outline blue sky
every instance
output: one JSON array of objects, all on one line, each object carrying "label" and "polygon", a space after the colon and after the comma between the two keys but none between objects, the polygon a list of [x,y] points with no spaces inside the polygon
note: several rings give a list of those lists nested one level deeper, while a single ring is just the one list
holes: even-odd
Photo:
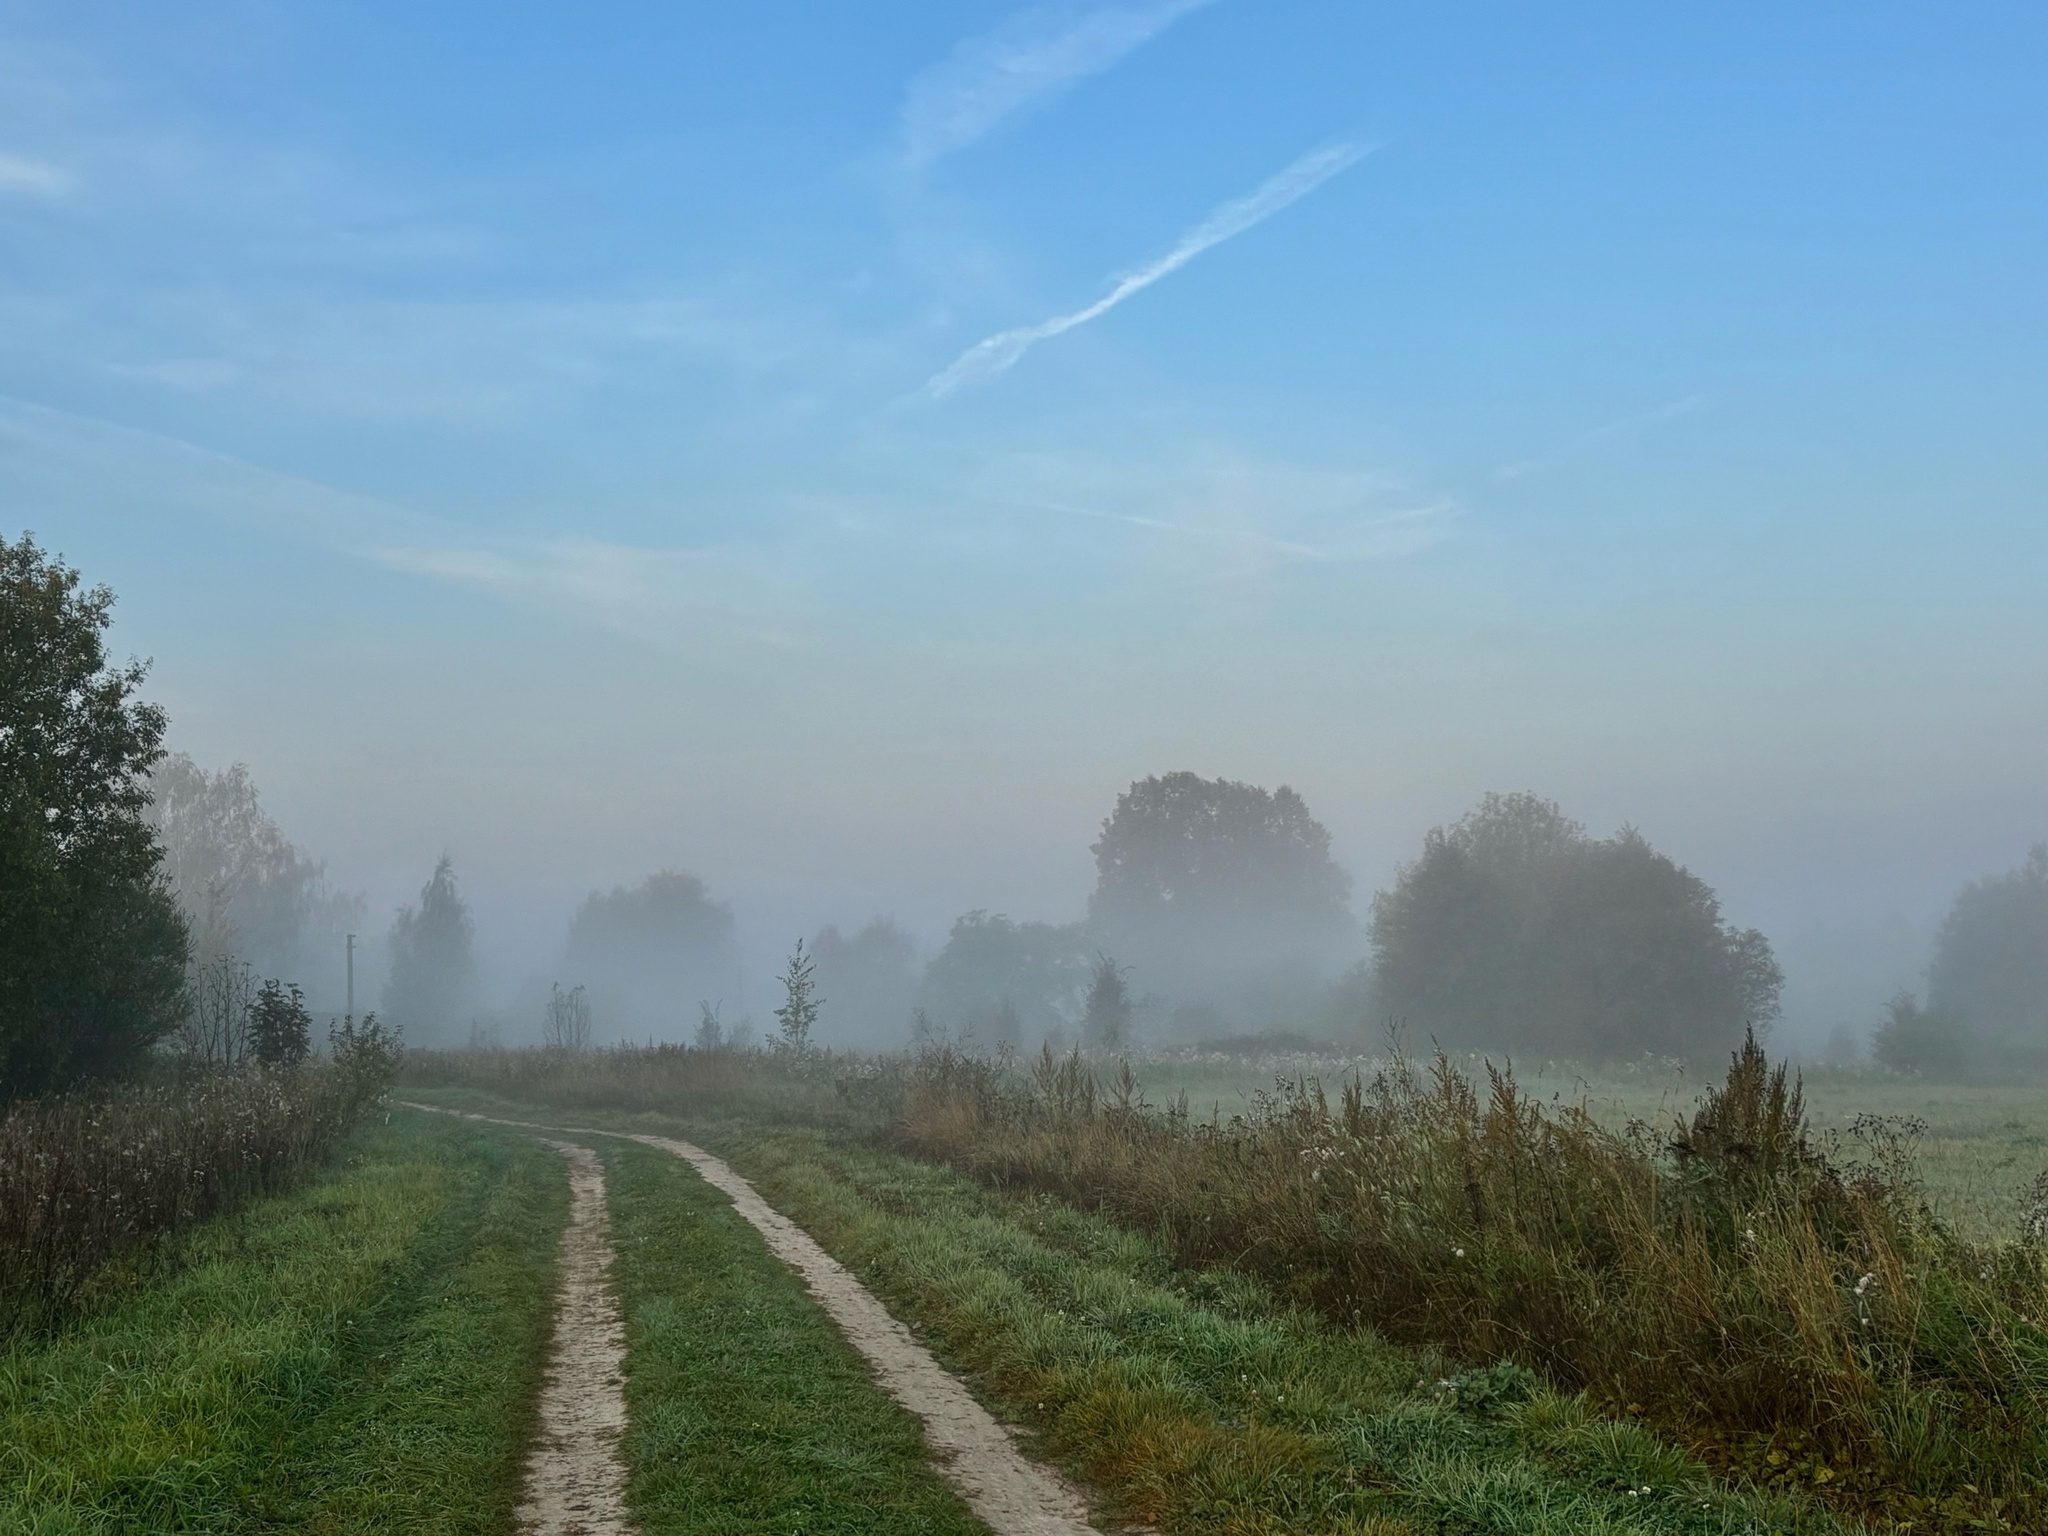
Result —
[{"label": "blue sky", "polygon": [[120,594],[120,643],[152,657],[178,743],[207,763],[246,760],[292,834],[388,908],[452,848],[506,967],[550,944],[580,892],[668,864],[700,870],[765,934],[893,910],[931,937],[966,905],[1064,919],[1081,909],[1093,827],[1130,777],[1177,767],[1300,787],[1367,892],[1486,788],[1543,790],[1599,830],[1635,823],[1777,938],[1807,1014],[1867,1006],[1918,965],[1914,946],[1960,880],[2009,864],[2048,829],[2048,13],[2023,5],[1399,6],[1164,0],[1058,6],[139,4],[0,4],[0,505]]}]

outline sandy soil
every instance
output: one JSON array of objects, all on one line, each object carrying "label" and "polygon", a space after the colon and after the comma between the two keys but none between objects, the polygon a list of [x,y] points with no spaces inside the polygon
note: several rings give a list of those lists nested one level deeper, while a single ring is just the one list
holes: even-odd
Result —
[{"label": "sandy soil", "polygon": [[538,1408],[539,1428],[526,1464],[514,1529],[529,1536],[631,1536],[624,1505],[625,1471],[619,1448],[627,1420],[623,1395],[624,1329],[609,1279],[612,1262],[602,1165],[590,1148],[549,1139],[570,1165],[571,1212],[560,1250],[556,1318]]},{"label": "sandy soil", "polygon": [[[767,1205],[748,1182],[717,1157],[683,1141],[639,1133],[628,1138],[683,1158],[732,1201],[737,1212],[761,1233],[770,1251],[796,1272],[893,1398],[922,1419],[936,1468],[996,1536],[1095,1536],[1082,1495],[1058,1473],[1023,1456],[1011,1435],[910,1334],[857,1279],[796,1225]],[[589,1379],[607,1381],[618,1417],[586,1453],[591,1475],[592,1510],[609,1509],[610,1524],[521,1524],[521,1531],[575,1533],[626,1532],[616,1490],[623,1487],[622,1471],[601,1483],[597,1464],[618,1468],[616,1443],[625,1418],[619,1392],[621,1332],[602,1277],[611,1255],[602,1235],[602,1180],[593,1153],[554,1141],[571,1160],[573,1182],[578,1152],[590,1161],[600,1257],[593,1284],[603,1297],[610,1323],[593,1328],[589,1347],[607,1362],[584,1373]],[[577,1410],[550,1406],[571,1311],[566,1304],[541,1408],[544,1427]],[[415,1108],[537,1130],[561,1129],[411,1104]],[[543,1480],[530,1463],[524,1521]],[[613,1489],[608,1506],[597,1497],[601,1488]],[[624,1135],[575,1129],[573,1135]],[[572,1213],[571,1236],[583,1220]],[[565,1287],[570,1238],[565,1236]],[[575,1212],[583,1210],[580,1185]],[[580,1401],[596,1404],[598,1392]]]}]

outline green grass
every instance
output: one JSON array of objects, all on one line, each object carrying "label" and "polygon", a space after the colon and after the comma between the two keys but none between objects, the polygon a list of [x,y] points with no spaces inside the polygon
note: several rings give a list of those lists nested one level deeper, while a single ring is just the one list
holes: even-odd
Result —
[{"label": "green grass", "polygon": [[758,1234],[686,1164],[669,1153],[595,1137],[606,1163],[618,1286],[627,1328],[629,1508],[646,1536],[977,1536],[985,1530],[930,1468],[920,1422],[876,1387],[861,1360],[792,1274],[768,1253]]},{"label": "green grass", "polygon": [[191,1230],[131,1294],[110,1299],[62,1333],[0,1355],[0,1532],[46,1535],[107,1532],[498,1532],[507,1526],[549,1322],[554,1249],[567,1206],[559,1156],[522,1138],[401,1114],[393,1124],[356,1133],[345,1159],[312,1184]]},{"label": "green grass", "polygon": [[[2048,1091],[2037,1085],[2006,1086],[1946,1084],[1816,1068],[1804,1075],[1808,1111],[1815,1130],[1845,1135],[1859,1114],[1913,1117],[1926,1126],[1915,1148],[1914,1165],[1936,1214],[1961,1236],[1972,1241],[2002,1240],[2016,1235],[2022,1197],[2048,1166]],[[1557,1069],[1518,1073],[1532,1097],[1586,1103],[1603,1122],[1617,1125],[1633,1114],[1664,1127],[1679,1112],[1689,1113],[1708,1079],[1701,1074],[1604,1072],[1590,1077]],[[1181,1060],[1168,1058],[1133,1062],[1139,1088],[1154,1105],[1164,1105],[1184,1092],[1197,1118],[1245,1113],[1257,1093],[1273,1091],[1277,1067],[1292,1067],[1289,1057],[1262,1064],[1223,1059]],[[1345,1067],[1336,1056],[1311,1065],[1333,1091]]]},{"label": "green grass", "polygon": [[[1847,1528],[1803,1503],[1735,1490],[1639,1425],[1599,1417],[1583,1399],[1544,1393],[1518,1373],[1457,1377],[1432,1353],[1391,1347],[1367,1330],[1339,1330],[1279,1301],[1241,1275],[1176,1271],[1159,1243],[1053,1201],[994,1193],[948,1171],[823,1135],[731,1121],[508,1108],[493,1111],[561,1123],[668,1130],[722,1151],[776,1204],[857,1272],[997,1409],[1111,1502],[1114,1513],[1180,1536],[1268,1533],[1458,1533],[1462,1536],[1747,1536],[1767,1532],[1835,1533]],[[660,1380],[631,1364],[636,1438],[686,1384]],[[703,1349],[750,1353],[744,1329],[721,1320],[675,1357],[691,1370]],[[640,1154],[616,1152],[618,1220],[644,1195],[626,1193]],[[702,1191],[736,1236],[748,1236],[716,1195]],[[650,1526],[649,1530],[781,1529],[777,1526]],[[768,1262],[755,1240],[744,1247],[750,1263]],[[675,1194],[661,1194],[656,1209],[677,1211]],[[712,1468],[740,1460],[708,1451]]]}]

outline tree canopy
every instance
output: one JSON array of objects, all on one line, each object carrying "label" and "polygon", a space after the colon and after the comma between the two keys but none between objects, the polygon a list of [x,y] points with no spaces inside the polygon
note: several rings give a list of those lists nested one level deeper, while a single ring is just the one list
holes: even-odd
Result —
[{"label": "tree canopy", "polygon": [[476,972],[473,954],[474,924],[468,908],[458,890],[451,856],[442,854],[417,904],[399,911],[390,937],[390,971],[384,994],[384,1011],[390,1022],[416,1037],[454,1039],[452,1031],[475,1000]]},{"label": "tree canopy", "polygon": [[916,940],[889,918],[875,917],[848,936],[832,925],[821,930],[810,947],[817,966],[818,985],[833,1003],[824,1021],[828,1038],[838,1044],[858,1043],[879,1047],[899,1044],[917,997],[919,978]]},{"label": "tree canopy", "polygon": [[1249,978],[1263,986],[1276,967],[1317,967],[1353,940],[1356,929],[1348,907],[1350,878],[1330,857],[1330,836],[1297,792],[1177,772],[1136,781],[1118,799],[1093,847],[1098,879],[1089,904],[1089,926],[1111,950],[1130,961],[1139,989],[1169,996],[1228,996]]},{"label": "tree canopy", "polygon": [[947,1028],[971,1028],[982,1044],[1029,1044],[1078,1024],[1090,975],[1089,951],[1078,927],[1018,921],[979,910],[962,915],[952,926],[945,946],[926,968],[919,999],[932,1021]]},{"label": "tree canopy", "polygon": [[2036,844],[2018,869],[1972,883],[1958,895],[1940,931],[1928,973],[1929,1011],[1954,1019],[1964,1037],[1971,1068],[1976,1071],[2037,1073],[2048,1067],[2048,843]]},{"label": "tree canopy", "polygon": [[144,662],[110,665],[104,643],[114,597],[106,587],[82,588],[79,571],[47,557],[26,533],[17,543],[0,538],[0,958],[0,1093],[32,1092],[129,1070],[184,1015],[187,929],[160,873],[161,849],[147,821],[148,775],[163,755],[164,712],[135,696],[147,673]]},{"label": "tree canopy", "polygon": [[589,894],[572,919],[562,962],[566,979],[589,986],[599,1024],[612,1033],[642,1032],[680,1041],[697,1017],[699,1002],[738,996],[740,985],[732,911],[713,898],[701,879],[686,873],[663,870],[634,887]]},{"label": "tree canopy", "polygon": [[1576,1059],[1623,1059],[1648,1053],[1711,1061],[1740,1046],[1750,1025],[1763,1029],[1775,1018],[1782,974],[1762,933],[1726,923],[1713,890],[1629,829],[1596,841],[1554,803],[1529,794],[1490,795],[1460,823],[1428,833],[1422,853],[1373,904],[1374,980],[1379,1008],[1448,1045],[1515,1050]]}]

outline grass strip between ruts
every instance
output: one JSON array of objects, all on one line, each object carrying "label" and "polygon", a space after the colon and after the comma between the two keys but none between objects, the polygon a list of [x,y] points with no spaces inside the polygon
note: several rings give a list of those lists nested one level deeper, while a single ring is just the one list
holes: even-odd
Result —
[{"label": "grass strip between ruts", "polygon": [[888,1398],[796,1277],[766,1251],[758,1234],[683,1161],[665,1153],[599,1136],[590,1140],[605,1156],[618,1288],[627,1329],[629,1509],[643,1536],[980,1536],[985,1530],[931,1468],[918,1419]]},{"label": "grass strip between ruts", "polygon": [[1429,1353],[1390,1346],[1368,1330],[1342,1331],[1278,1301],[1239,1274],[1176,1271],[1156,1241],[1049,1199],[995,1193],[947,1170],[817,1133],[741,1122],[522,1107],[460,1091],[435,1096],[508,1117],[679,1134],[728,1158],[767,1198],[858,1274],[1001,1414],[1035,1432],[1038,1451],[1081,1477],[1122,1515],[1179,1536],[1349,1532],[1359,1536],[1834,1536],[1852,1529],[1813,1507],[1733,1487],[1640,1425],[1600,1417],[1583,1399],[1540,1391],[1489,1402],[1483,1372],[1447,1390],[1448,1367]]},{"label": "grass strip between ruts", "polygon": [[487,1533],[508,1525],[549,1323],[555,1248],[567,1206],[560,1156],[527,1138],[409,1115],[356,1134],[340,1164],[306,1187],[193,1230],[148,1281],[57,1335],[0,1354],[0,1533],[211,1532]]}]

